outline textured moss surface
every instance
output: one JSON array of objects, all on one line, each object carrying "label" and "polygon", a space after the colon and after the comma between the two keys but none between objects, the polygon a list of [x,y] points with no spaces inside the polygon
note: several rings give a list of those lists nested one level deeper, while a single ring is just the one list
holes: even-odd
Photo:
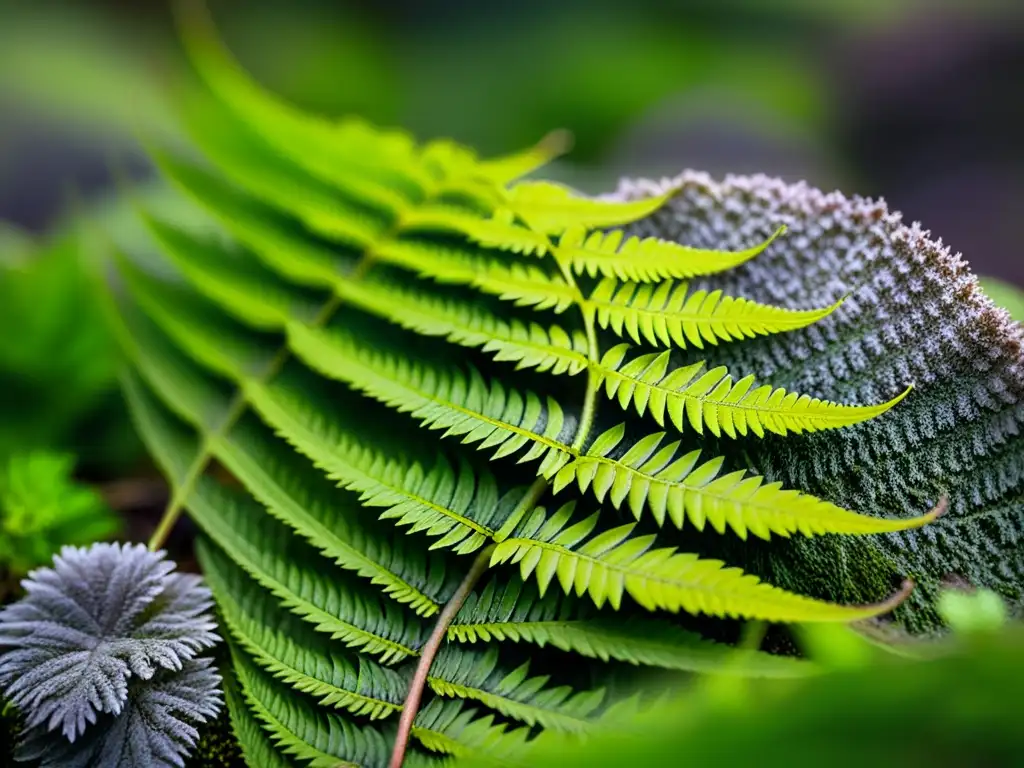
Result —
[{"label": "textured moss surface", "polygon": [[[943,518],[919,531],[861,538],[772,541],[771,552],[760,542],[714,544],[735,564],[744,565],[783,586],[850,602],[879,599],[906,575],[918,581],[920,587],[896,615],[913,630],[933,629],[939,621],[929,605],[943,579],[955,574],[976,585],[989,586],[1020,607],[1024,577],[1024,446],[1019,433],[1024,414],[1024,365],[1021,328],[984,295],[965,261],[916,224],[907,225],[881,201],[845,196],[763,177],[731,177],[719,183],[702,174],[686,173],[670,183],[682,183],[682,190],[661,210],[632,229],[696,246],[734,249],[756,243],[785,223],[790,231],[750,263],[701,283],[733,294],[798,308],[826,305],[848,294],[849,300],[829,318],[804,330],[717,348],[714,360],[782,386],[852,404],[885,401],[913,382],[916,390],[896,409],[875,421],[838,431],[742,443],[748,464],[771,477],[868,514],[919,515],[948,493],[951,508]],[[623,181],[617,194],[628,198],[663,190],[661,182]],[[701,359],[698,350],[685,354],[687,359]]]}]

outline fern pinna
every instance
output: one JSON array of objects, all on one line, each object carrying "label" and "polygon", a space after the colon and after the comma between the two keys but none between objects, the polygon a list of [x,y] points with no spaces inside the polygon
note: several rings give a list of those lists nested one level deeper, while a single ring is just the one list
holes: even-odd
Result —
[{"label": "fern pinna", "polygon": [[[329,122],[299,113],[255,87],[219,47],[205,21],[195,17],[185,35],[203,85],[180,91],[180,116],[204,161],[154,148],[161,172],[204,212],[202,221],[175,222],[140,211],[162,259],[117,252],[116,325],[134,367],[124,384],[140,432],[172,484],[173,496],[154,546],[186,508],[203,533],[198,552],[230,642],[235,671],[225,690],[237,733],[252,765],[343,765],[427,764],[452,755],[481,754],[497,762],[519,753],[538,729],[584,732],[629,690],[617,668],[623,663],[682,673],[719,669],[729,647],[701,638],[685,614],[782,622],[851,621],[885,614],[906,592],[871,604],[843,605],[784,590],[701,553],[708,538],[883,534],[925,526],[939,511],[867,516],[751,473],[729,445],[842,428],[885,416],[910,390],[884,402],[848,405],[787,391],[715,362],[719,347],[795,331],[827,318],[842,302],[791,310],[689,283],[757,259],[766,250],[785,246],[783,229],[734,251],[698,250],[661,239],[626,236],[620,228],[650,215],[678,190],[618,201],[583,198],[556,184],[519,180],[559,151],[557,136],[517,155],[487,161],[446,140],[417,146],[407,135],[348,120]],[[754,654],[729,670],[762,675],[802,674],[801,661]]]}]

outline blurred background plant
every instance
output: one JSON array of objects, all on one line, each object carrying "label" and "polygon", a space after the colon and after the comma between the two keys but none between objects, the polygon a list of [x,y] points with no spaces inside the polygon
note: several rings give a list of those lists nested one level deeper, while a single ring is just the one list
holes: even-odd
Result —
[{"label": "blurred background plant", "polygon": [[[640,710],[627,705],[609,711],[599,733],[580,746],[561,734],[545,733],[513,764],[541,768],[600,768],[604,766],[706,764],[852,768],[867,765],[921,766],[1018,765],[1024,741],[1013,701],[1024,679],[1024,637],[1020,623],[1008,623],[1005,604],[992,592],[951,589],[943,594],[942,608],[953,634],[941,642],[882,645],[871,639],[876,627],[853,628],[840,625],[804,625],[798,633],[803,649],[819,670],[814,674],[786,679],[754,679],[731,675],[704,675],[684,690],[671,692]],[[760,636],[755,625],[748,625],[748,636],[755,645]],[[456,764],[461,768],[479,765],[470,759]],[[728,723],[728,738],[722,738],[723,723]]]}]

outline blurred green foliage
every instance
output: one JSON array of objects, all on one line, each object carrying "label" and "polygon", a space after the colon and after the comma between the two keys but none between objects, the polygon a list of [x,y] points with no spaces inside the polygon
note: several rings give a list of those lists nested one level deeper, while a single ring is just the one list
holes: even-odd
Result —
[{"label": "blurred green foliage", "polygon": [[63,231],[39,241],[9,227],[0,228],[0,389],[5,393],[0,403],[0,457],[39,448],[82,450],[87,461],[101,461],[124,450],[106,422],[118,411],[115,390],[117,357],[87,275],[80,262],[75,232]]},{"label": "blurred green foliage", "polygon": [[[1024,628],[1016,624],[1004,630],[957,638],[939,658],[913,661],[878,651],[867,664],[844,665],[823,675],[785,680],[749,680],[742,696],[721,696],[703,688],[663,700],[641,715],[612,721],[583,745],[560,738],[541,738],[524,763],[534,768],[563,768],[638,765],[744,765],[800,767],[861,768],[865,766],[898,766],[904,768],[1019,765],[1024,753],[1024,729],[1020,728],[1017,700],[1024,681]],[[855,644],[861,643],[850,630],[839,629]]]},{"label": "blurred green foliage", "polygon": [[1024,291],[1016,286],[995,278],[985,277],[980,279],[983,288],[987,295],[998,305],[1008,310],[1013,319],[1019,322],[1024,322]]},{"label": "blurred green foliage", "polygon": [[119,521],[96,490],[73,482],[71,476],[75,461],[72,455],[38,452],[16,453],[0,463],[0,570],[5,571],[9,579],[17,579],[36,567],[49,563],[53,554],[65,545],[82,545],[110,538],[119,528]]}]

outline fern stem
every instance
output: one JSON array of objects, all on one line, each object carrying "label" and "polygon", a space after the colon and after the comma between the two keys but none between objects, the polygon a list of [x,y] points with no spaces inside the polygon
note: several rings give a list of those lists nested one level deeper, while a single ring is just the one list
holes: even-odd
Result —
[{"label": "fern stem", "polygon": [[424,646],[402,709],[389,768],[401,768],[407,749],[414,721],[420,705],[430,668],[447,634],[448,628],[479,580],[486,571],[494,548],[493,544],[479,552],[456,591],[447,603],[438,618],[431,634]]},{"label": "fern stem", "polygon": [[558,264],[561,274],[574,293],[577,306],[581,312],[588,348],[587,355],[589,364],[587,374],[587,386],[579,424],[571,447],[571,451],[580,451],[591,430],[596,415],[598,391],[600,387],[600,380],[595,371],[601,359],[596,335],[595,318],[595,309],[584,297],[576,282],[575,277],[566,261],[559,259]]},{"label": "fern stem", "polygon": [[[248,395],[244,387],[240,387],[231,402],[223,420],[215,429],[205,434],[198,451],[180,483],[176,487],[157,527],[149,541],[149,550],[155,551],[163,546],[180,516],[195,485],[205,471],[212,456],[211,446],[226,435],[246,411],[249,404]],[[272,380],[291,357],[291,350],[286,346],[282,346],[266,368],[255,380],[257,385],[265,384]],[[342,298],[335,293],[322,307],[311,323],[311,327],[321,327],[331,319],[343,302]],[[349,275],[351,280],[360,280],[372,266],[374,260],[372,254],[365,254]]]}]

